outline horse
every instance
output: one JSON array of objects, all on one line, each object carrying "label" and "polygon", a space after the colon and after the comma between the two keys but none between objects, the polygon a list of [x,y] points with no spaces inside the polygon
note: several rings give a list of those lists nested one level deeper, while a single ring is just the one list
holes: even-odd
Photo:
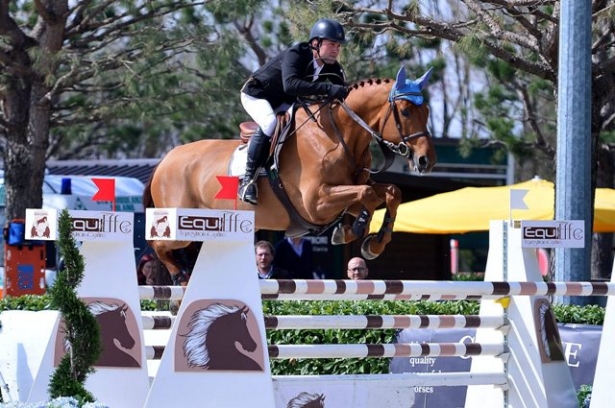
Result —
[{"label": "horse", "polygon": [[192,315],[188,324],[188,333],[184,334],[183,352],[189,367],[210,370],[225,370],[262,371],[264,367],[238,349],[236,342],[247,352],[255,352],[257,344],[250,334],[247,325],[248,310],[247,306],[242,307],[227,305],[219,303],[213,303],[205,308],[198,310]]},{"label": "horse", "polygon": [[[345,244],[363,237],[361,251],[364,258],[373,259],[380,255],[391,240],[394,223],[401,197],[399,188],[391,184],[377,183],[370,179],[372,159],[369,143],[375,139],[388,157],[398,154],[408,159],[411,168],[420,174],[428,173],[436,163],[436,154],[427,126],[429,110],[423,99],[422,91],[430,76],[431,69],[415,81],[407,80],[403,65],[395,79],[367,79],[351,83],[346,101],[326,101],[303,106],[295,111],[293,133],[282,142],[277,161],[271,167],[272,157],[267,161],[271,176],[276,173],[286,195],[282,200],[265,177],[257,180],[259,195],[257,206],[239,202],[236,209],[255,211],[255,229],[286,231],[286,236],[296,236],[308,233],[319,233],[336,223],[331,238],[332,244]],[[216,176],[228,174],[229,164],[234,152],[240,145],[240,140],[206,139],[178,146],[169,151],[157,165],[145,187],[143,195],[143,207],[233,209],[233,201],[214,199],[220,186]],[[187,247],[191,242],[158,240],[148,241],[174,278],[175,284],[186,283],[176,278],[185,275],[180,264],[173,255],[174,251]],[[384,203],[387,213],[377,234],[369,234],[369,223],[375,209]],[[350,213],[354,218],[342,216]]]},{"label": "horse", "polygon": [[[95,301],[88,304],[88,308],[96,319],[100,327],[101,349],[101,354],[94,366],[101,367],[141,367],[141,363],[139,362],[131,355],[117,346],[115,343],[116,339],[120,346],[125,349],[131,349],[135,346],[136,342],[128,330],[126,322],[126,316],[127,306],[114,303],[107,303],[100,301]],[[71,344],[65,337],[64,342],[64,348],[66,352],[70,352]]]}]

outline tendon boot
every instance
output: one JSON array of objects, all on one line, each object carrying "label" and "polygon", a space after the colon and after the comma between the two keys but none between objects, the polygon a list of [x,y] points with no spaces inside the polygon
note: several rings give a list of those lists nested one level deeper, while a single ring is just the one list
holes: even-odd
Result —
[{"label": "tendon boot", "polygon": [[247,155],[247,162],[245,174],[239,186],[238,193],[238,197],[243,201],[252,205],[257,205],[257,193],[256,178],[257,170],[264,165],[269,155],[270,141],[270,137],[265,134],[260,127],[259,127],[251,137],[249,144]]}]

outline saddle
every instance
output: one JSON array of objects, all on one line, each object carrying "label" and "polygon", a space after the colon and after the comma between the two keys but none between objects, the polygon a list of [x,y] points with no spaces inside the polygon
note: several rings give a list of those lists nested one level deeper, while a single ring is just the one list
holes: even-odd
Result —
[{"label": "saddle", "polygon": [[[294,129],[294,115],[296,109],[292,108],[288,110],[290,111],[278,113],[276,117],[277,122],[274,133],[271,137],[271,142],[270,155],[275,152],[275,148],[278,144],[283,142],[286,138]],[[258,124],[253,121],[248,121],[244,122],[241,122],[239,126],[240,130],[240,139],[243,145],[247,145],[251,137],[256,131],[258,128]]]}]

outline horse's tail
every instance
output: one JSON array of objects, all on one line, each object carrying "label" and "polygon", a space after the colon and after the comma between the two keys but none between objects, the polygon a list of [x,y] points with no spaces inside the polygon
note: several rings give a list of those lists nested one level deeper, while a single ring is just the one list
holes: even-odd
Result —
[{"label": "horse's tail", "polygon": [[142,197],[142,203],[144,208],[154,208],[155,204],[152,197],[151,188],[152,180],[158,166],[158,164],[157,164],[152,171],[148,180],[146,184],[145,185]]}]

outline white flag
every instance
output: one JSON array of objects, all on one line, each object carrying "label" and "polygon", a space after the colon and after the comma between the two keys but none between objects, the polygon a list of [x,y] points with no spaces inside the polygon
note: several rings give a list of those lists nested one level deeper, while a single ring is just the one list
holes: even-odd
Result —
[{"label": "white flag", "polygon": [[521,189],[510,189],[510,209],[518,209],[527,210],[528,206],[525,204],[524,199],[525,195],[529,192],[529,190]]}]

